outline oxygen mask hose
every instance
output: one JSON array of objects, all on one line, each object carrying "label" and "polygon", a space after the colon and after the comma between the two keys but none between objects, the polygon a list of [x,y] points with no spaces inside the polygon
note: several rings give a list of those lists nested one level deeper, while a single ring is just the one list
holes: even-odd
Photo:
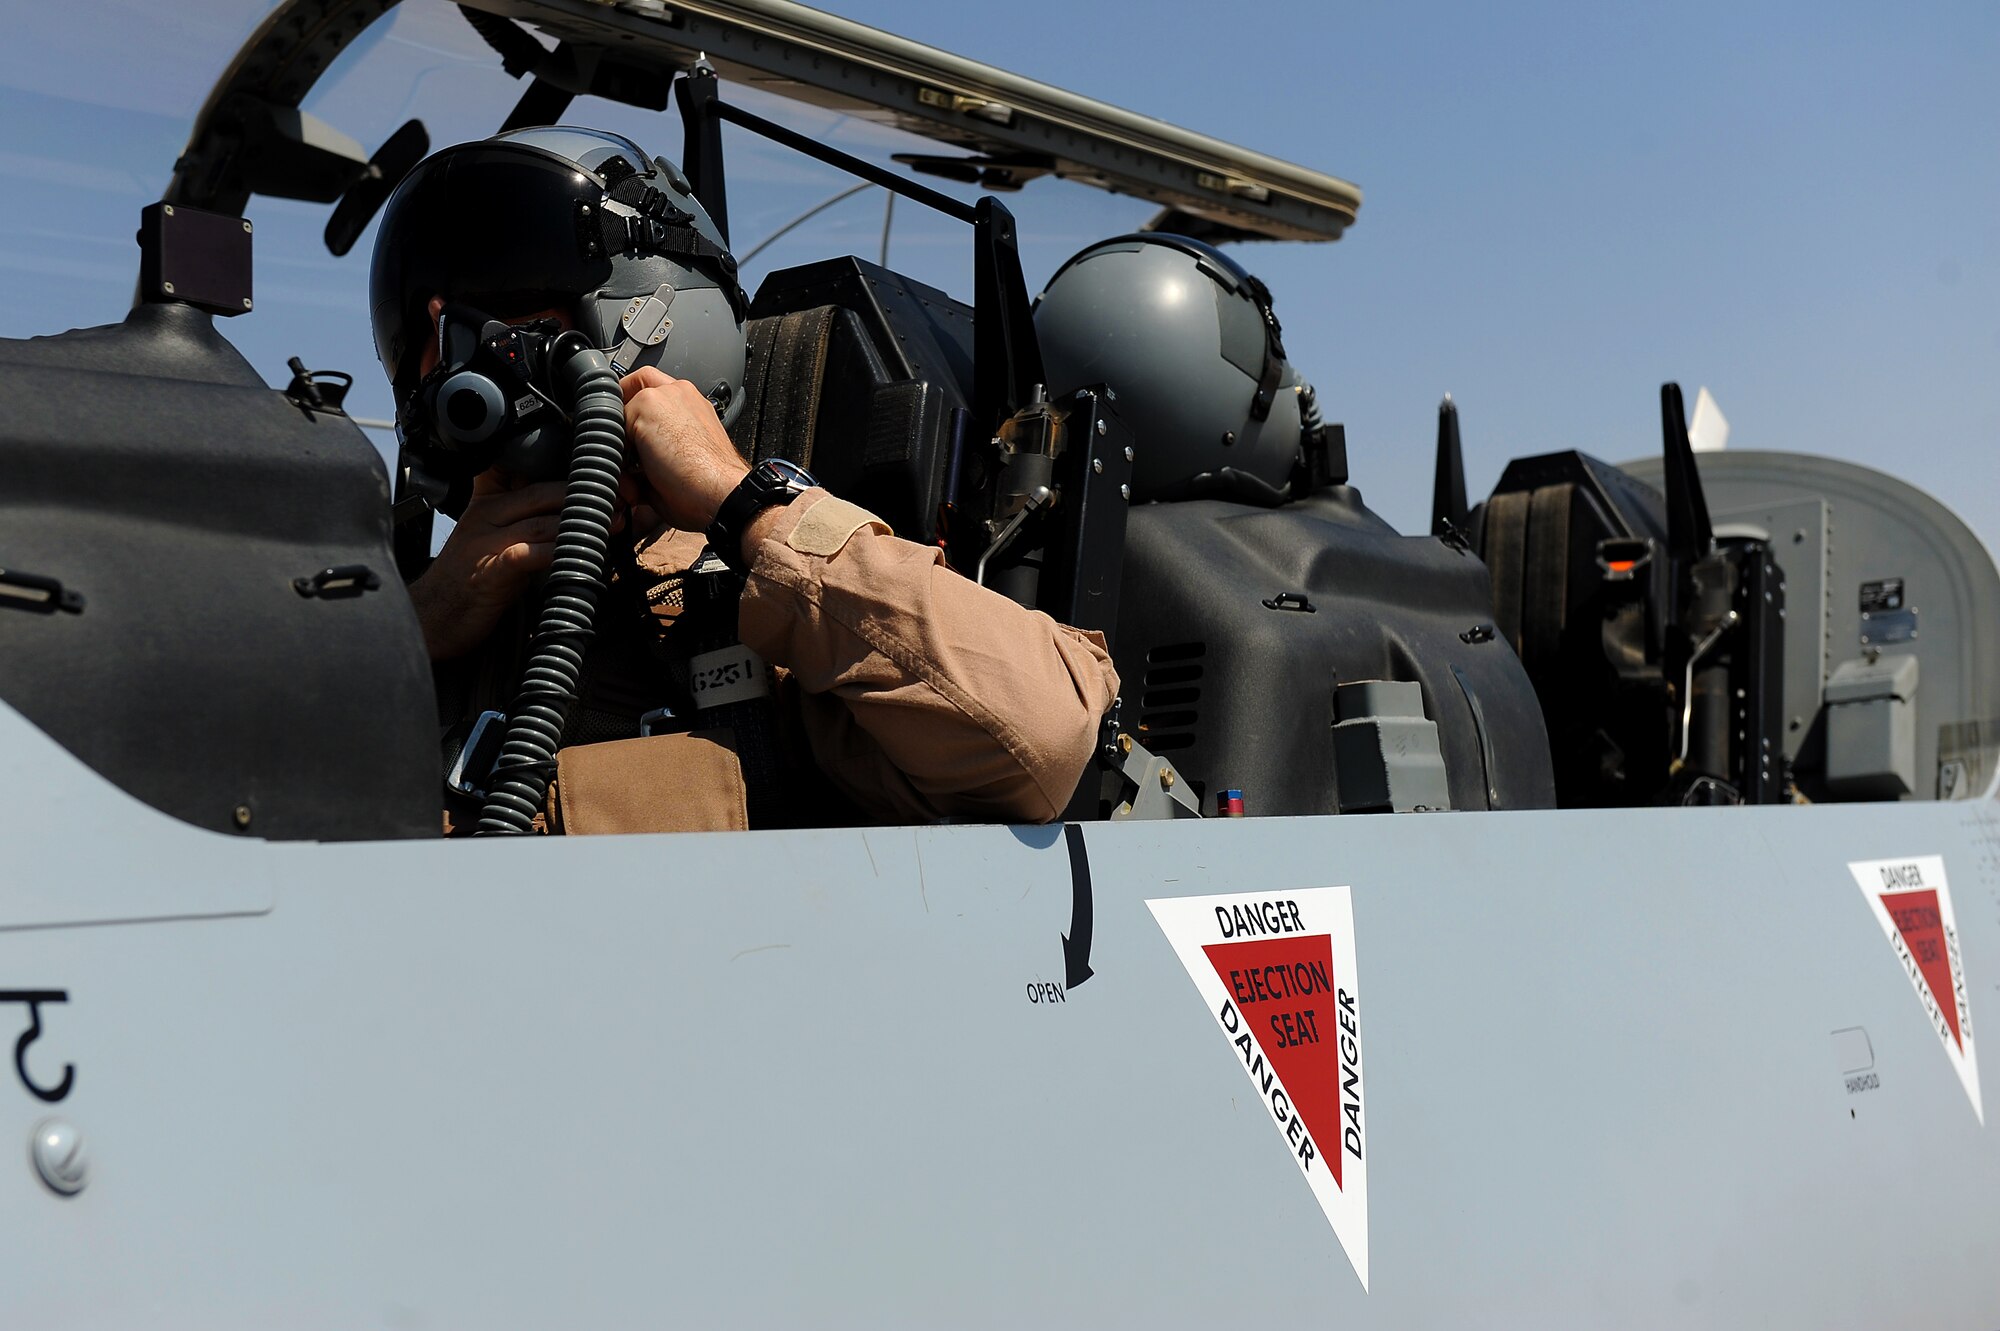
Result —
[{"label": "oxygen mask hose", "polygon": [[532,833],[533,819],[543,808],[567,716],[577,697],[584,653],[593,632],[596,611],[608,580],[610,536],[625,454],[625,416],[619,380],[608,357],[576,332],[560,337],[552,353],[554,385],[573,405],[574,425],[566,495],[544,601],[530,643],[530,654],[476,826],[479,835]]}]

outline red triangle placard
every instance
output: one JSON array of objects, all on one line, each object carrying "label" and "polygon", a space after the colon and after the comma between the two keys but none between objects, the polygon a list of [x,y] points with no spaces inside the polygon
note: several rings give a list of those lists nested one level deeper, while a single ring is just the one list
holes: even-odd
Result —
[{"label": "red triangle placard", "polygon": [[1879,894],[1881,901],[1930,988],[1933,997],[1950,1028],[1953,1040],[1963,1049],[1963,1041],[1942,916],[1936,890],[1921,890]]},{"label": "red triangle placard", "polygon": [[1978,1121],[1984,1121],[1977,1056],[1972,994],[1943,856],[1919,855],[1896,859],[1850,862],[1848,867],[1918,999],[1925,1018],[1965,1090]]},{"label": "red triangle placard", "polygon": [[1323,934],[1206,945],[1203,950],[1241,1015],[1242,1028],[1232,1036],[1254,1081],[1267,1065],[1288,1093],[1296,1112],[1322,1150],[1337,1186],[1342,1184],[1341,1117],[1337,1044],[1339,1031],[1330,936]]}]

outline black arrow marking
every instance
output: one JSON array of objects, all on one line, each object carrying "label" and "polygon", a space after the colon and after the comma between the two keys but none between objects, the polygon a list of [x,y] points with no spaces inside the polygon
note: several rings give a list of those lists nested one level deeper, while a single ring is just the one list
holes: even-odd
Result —
[{"label": "black arrow marking", "polygon": [[1064,827],[1070,862],[1073,894],[1072,919],[1069,932],[1062,937],[1065,966],[1065,990],[1072,990],[1095,974],[1089,964],[1094,922],[1094,909],[1088,860],[1081,825],[1070,823]]}]

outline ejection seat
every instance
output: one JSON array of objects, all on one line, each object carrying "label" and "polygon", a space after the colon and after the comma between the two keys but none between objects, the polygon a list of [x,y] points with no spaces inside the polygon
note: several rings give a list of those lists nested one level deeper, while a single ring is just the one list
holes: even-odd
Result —
[{"label": "ejection seat", "polygon": [[972,322],[970,309],[941,292],[851,256],[773,273],[764,281],[750,307],[743,407],[731,430],[738,449],[751,459],[780,456],[810,469],[828,488],[875,512],[899,534],[926,544],[936,542],[954,437],[962,435],[971,391]]}]

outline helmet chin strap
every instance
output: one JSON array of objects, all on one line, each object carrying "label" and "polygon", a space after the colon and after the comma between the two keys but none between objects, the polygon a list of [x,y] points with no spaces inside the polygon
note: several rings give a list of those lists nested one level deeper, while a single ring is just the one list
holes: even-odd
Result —
[{"label": "helmet chin strap", "polygon": [[1286,357],[1281,338],[1281,328],[1275,314],[1271,293],[1261,280],[1252,275],[1245,274],[1244,288],[1255,304],[1263,322],[1265,333],[1265,347],[1261,370],[1250,409],[1251,420],[1262,421],[1268,418],[1285,367]]}]

